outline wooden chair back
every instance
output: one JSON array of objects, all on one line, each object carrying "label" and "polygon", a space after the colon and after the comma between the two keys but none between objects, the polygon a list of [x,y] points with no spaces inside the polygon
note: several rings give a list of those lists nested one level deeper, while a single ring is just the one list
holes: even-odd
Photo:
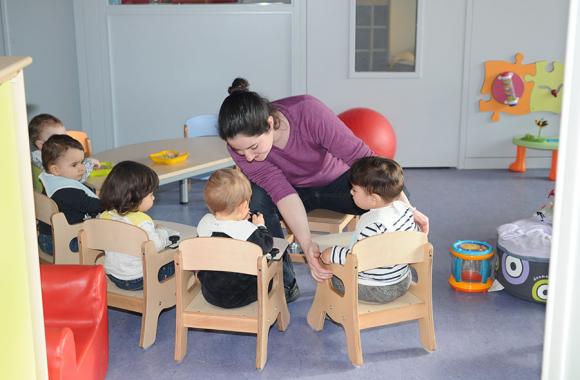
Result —
[{"label": "wooden chair back", "polygon": [[[426,234],[419,232],[394,232],[379,235],[364,239],[355,244],[344,265],[332,264],[330,268],[335,276],[341,279],[344,285],[344,295],[339,294],[333,287],[330,280],[318,283],[314,300],[307,318],[309,325],[317,331],[322,330],[326,314],[337,323],[342,324],[346,334],[348,355],[354,365],[359,366],[363,364],[360,330],[410,320],[418,320],[421,343],[428,352],[436,349],[432,304],[432,266],[433,246],[428,242]],[[409,263],[415,271],[417,277],[406,294],[388,304],[373,304],[358,302],[358,272],[365,271],[374,268]]]},{"label": "wooden chair back", "polygon": [[86,132],[82,131],[81,131],[70,130],[65,133],[68,135],[81,143],[86,156],[88,157],[92,156],[92,150],[91,141]]},{"label": "wooden chair back", "polygon": [[39,249],[39,256],[41,261],[46,263],[63,264],[80,264],[80,252],[73,252],[70,248],[70,242],[77,237],[82,224],[78,224],[70,225],[63,213],[59,212],[57,204],[51,199],[42,193],[34,192],[34,196],[36,219],[51,226],[52,230],[53,246],[54,250],[52,255]]},{"label": "wooden chair back", "polygon": [[139,227],[119,221],[100,219],[90,219],[83,222],[79,237],[81,256],[81,264],[90,265],[101,263],[104,258],[105,251],[118,252],[133,256],[142,257],[143,267],[143,291],[130,291],[118,288],[111,280],[107,278],[108,296],[108,306],[133,311],[142,314],[141,332],[139,345],[143,348],[147,348],[155,342],[158,318],[161,311],[175,305],[175,276],[171,277],[162,282],[158,280],[159,269],[173,260],[175,250],[167,249],[157,252],[154,242],[149,240],[147,233]]},{"label": "wooden chair back", "polygon": [[[289,323],[290,317],[285,298],[282,277],[282,260],[268,262],[266,256],[262,255],[260,247],[252,243],[226,238],[206,237],[182,240],[176,256],[176,284],[177,290],[175,360],[180,362],[187,353],[187,331],[190,327],[195,328],[252,333],[257,335],[256,356],[256,368],[263,369],[267,359],[267,344],[269,328],[276,321],[279,331],[285,331]],[[200,290],[200,284],[194,275],[197,270],[214,270],[243,273],[257,275],[257,302],[243,307],[232,309],[219,308],[206,302]],[[268,292],[268,284],[272,282],[272,288]]]}]

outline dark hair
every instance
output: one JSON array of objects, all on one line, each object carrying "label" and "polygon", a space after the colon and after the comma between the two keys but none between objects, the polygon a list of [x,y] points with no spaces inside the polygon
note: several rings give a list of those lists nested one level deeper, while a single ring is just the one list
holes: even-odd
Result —
[{"label": "dark hair", "polygon": [[279,120],[275,115],[277,108],[266,99],[262,97],[256,92],[249,91],[249,82],[243,78],[236,78],[228,89],[229,96],[225,98],[220,108],[218,119],[218,128],[220,137],[224,140],[230,139],[239,134],[243,134],[247,136],[258,136],[268,131],[269,126],[267,120],[269,116],[274,116],[274,129],[279,129]]},{"label": "dark hair", "polygon": [[76,149],[80,150],[84,152],[83,146],[80,142],[73,138],[67,135],[53,135],[44,143],[42,149],[41,154],[42,160],[42,164],[45,170],[49,173],[49,167],[69,149]]},{"label": "dark hair", "polygon": [[46,127],[54,125],[63,125],[62,121],[56,117],[52,115],[48,114],[39,114],[30,120],[28,127],[29,139],[31,146],[35,148],[35,143],[38,139],[40,135],[42,130]]},{"label": "dark hair", "polygon": [[403,190],[404,182],[403,170],[397,162],[387,158],[371,156],[358,159],[351,167],[349,173],[349,180],[352,185],[356,185],[364,188],[367,193],[379,195],[382,199],[388,202],[392,201],[398,197]]},{"label": "dark hair", "polygon": [[137,210],[140,204],[145,197],[156,190],[159,184],[159,180],[157,174],[149,167],[137,162],[131,161],[123,161],[115,165],[104,181],[99,195],[102,205],[105,210],[115,210],[121,215]]}]

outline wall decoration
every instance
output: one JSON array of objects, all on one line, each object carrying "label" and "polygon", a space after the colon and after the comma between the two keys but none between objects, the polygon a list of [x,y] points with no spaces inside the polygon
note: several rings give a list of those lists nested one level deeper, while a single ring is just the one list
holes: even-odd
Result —
[{"label": "wall decoration", "polygon": [[548,71],[548,61],[541,61],[530,64],[523,64],[523,53],[516,53],[514,63],[506,61],[485,61],[485,79],[480,93],[492,96],[487,100],[480,100],[479,104],[481,112],[492,112],[492,121],[497,122],[500,117],[500,112],[516,115],[526,114],[530,112],[549,112],[560,113],[561,107],[561,93],[564,68],[560,62],[553,61],[553,71]]},{"label": "wall decoration", "polygon": [[561,109],[562,94],[561,90],[563,86],[564,65],[557,61],[553,61],[553,71],[547,71],[548,61],[540,61],[536,63],[536,72],[535,76],[527,75],[524,80],[535,83],[531,96],[531,102],[530,104],[531,112],[547,112],[560,113]]},{"label": "wall decoration", "polygon": [[515,63],[504,61],[489,61],[485,62],[485,77],[481,92],[484,95],[492,95],[489,100],[480,100],[480,111],[485,112],[492,112],[492,121],[498,121],[500,117],[499,113],[502,112],[517,115],[522,115],[530,112],[530,107],[531,91],[533,87],[533,82],[523,82],[523,88],[516,104],[512,106],[506,103],[496,100],[492,94],[495,82],[502,73],[512,73],[516,75],[520,78],[525,78],[526,74],[532,76],[536,74],[536,64],[522,64],[523,58],[522,52],[515,55]]}]

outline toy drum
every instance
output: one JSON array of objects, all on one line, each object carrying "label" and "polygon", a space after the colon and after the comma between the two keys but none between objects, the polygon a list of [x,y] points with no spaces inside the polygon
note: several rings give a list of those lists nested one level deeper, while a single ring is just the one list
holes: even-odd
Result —
[{"label": "toy drum", "polygon": [[451,269],[451,274],[448,281],[451,287],[457,291],[468,292],[486,292],[491,286],[493,282],[491,275],[491,267],[490,263],[494,254],[494,251],[491,245],[485,242],[470,240],[459,240],[453,244],[450,250],[453,259]]}]

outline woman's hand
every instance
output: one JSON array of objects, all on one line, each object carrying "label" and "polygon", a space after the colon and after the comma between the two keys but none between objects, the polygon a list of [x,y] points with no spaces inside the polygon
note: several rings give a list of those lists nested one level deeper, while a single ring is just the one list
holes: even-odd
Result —
[{"label": "woman's hand", "polygon": [[429,233],[429,219],[426,215],[419,211],[419,210],[415,209],[414,212],[414,219],[416,224],[420,227],[421,231],[427,234]]},{"label": "woman's hand", "polygon": [[305,247],[301,245],[307,258],[307,262],[310,268],[311,274],[314,279],[319,282],[328,279],[332,277],[332,272],[329,270],[324,268],[319,261],[321,253],[318,244],[312,242],[307,246]]}]

